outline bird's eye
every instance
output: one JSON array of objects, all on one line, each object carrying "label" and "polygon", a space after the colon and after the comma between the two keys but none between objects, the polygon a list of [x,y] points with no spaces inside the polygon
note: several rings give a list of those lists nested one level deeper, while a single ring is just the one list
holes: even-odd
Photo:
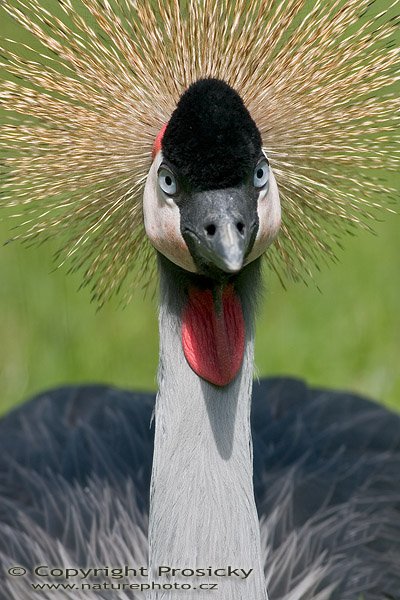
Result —
[{"label": "bird's eye", "polygon": [[177,193],[178,189],[177,181],[175,175],[168,169],[164,167],[159,169],[158,178],[158,182],[160,187],[163,192],[169,196],[173,196]]},{"label": "bird's eye", "polygon": [[254,171],[253,183],[256,188],[262,188],[266,186],[269,180],[269,164],[266,158],[262,158],[257,165]]}]

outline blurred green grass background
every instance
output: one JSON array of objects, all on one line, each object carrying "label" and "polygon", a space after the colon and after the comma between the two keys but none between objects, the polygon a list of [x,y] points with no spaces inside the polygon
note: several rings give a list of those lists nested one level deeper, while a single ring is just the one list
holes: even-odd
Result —
[{"label": "blurred green grass background", "polygon": [[[348,241],[339,264],[323,270],[316,278],[321,291],[314,286],[292,285],[284,292],[274,275],[266,271],[267,291],[260,314],[257,333],[256,362],[259,375],[288,374],[306,379],[311,384],[361,392],[400,410],[400,277],[400,251],[399,216],[394,216],[385,223],[376,224],[377,237],[364,233]],[[0,411],[5,411],[38,391],[65,383],[104,382],[123,387],[155,390],[158,349],[156,311],[156,301],[138,296],[123,310],[111,303],[97,313],[86,291],[77,291],[79,276],[68,277],[61,269],[51,273],[51,245],[26,249],[16,243],[0,248],[0,293],[1,336],[0,353]],[[7,239],[5,225],[0,229],[0,239]]]},{"label": "blurred green grass background", "polygon": [[[304,378],[311,384],[355,391],[365,394],[400,410],[400,217],[387,215],[386,222],[376,224],[376,237],[364,232],[345,242],[345,252],[339,254],[340,263],[322,271],[315,280],[321,291],[312,282],[308,288],[302,284],[293,285],[285,292],[273,274],[266,269],[266,294],[258,322],[256,353],[257,372],[260,376],[282,374]],[[51,256],[56,247],[50,243],[39,248],[26,249],[17,243],[0,247],[0,412],[4,412],[37,392],[56,385],[89,382],[104,382],[123,387],[155,390],[158,349],[156,311],[156,301],[142,298],[138,294],[130,305],[122,311],[113,302],[97,313],[85,290],[77,292],[80,281],[79,276],[67,276],[63,270],[52,271]],[[0,9],[0,34],[8,36],[13,28]],[[0,243],[10,238],[9,223],[0,224]],[[394,177],[392,183],[398,187],[399,180]]]}]

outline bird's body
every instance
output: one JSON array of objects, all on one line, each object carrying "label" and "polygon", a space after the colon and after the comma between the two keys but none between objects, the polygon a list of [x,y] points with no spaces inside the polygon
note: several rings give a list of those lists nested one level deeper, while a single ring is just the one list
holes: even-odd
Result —
[{"label": "bird's body", "polygon": [[[260,517],[264,566],[271,599],[310,600],[316,598],[355,600],[362,592],[364,600],[380,600],[400,597],[400,537],[399,520],[400,418],[368,400],[352,394],[311,389],[299,380],[277,378],[254,383],[252,410],[255,496]],[[0,553],[3,565],[47,566],[36,575],[19,578],[4,577],[0,594],[1,600],[19,600],[69,597],[65,591],[43,590],[35,594],[30,584],[60,583],[64,577],[48,577],[51,568],[129,567],[138,569],[147,565],[147,530],[154,427],[150,426],[155,397],[150,394],[140,394],[99,386],[62,388],[42,394],[1,421],[0,432],[2,451],[0,459],[1,506]],[[99,589],[81,591],[89,598],[141,598],[143,594],[130,595],[116,586],[113,592]],[[93,583],[147,583],[147,577],[136,574],[122,580],[113,579],[102,573]],[[70,583],[80,585],[90,578],[72,577]],[[216,578],[221,590],[225,580]],[[228,564],[211,565],[226,569]],[[330,585],[337,589],[329,595]],[[180,564],[166,564],[179,569]]]},{"label": "bird's body", "polygon": [[[69,578],[63,568],[80,569],[119,567],[148,568],[149,586],[144,596],[157,600],[176,600],[180,589],[187,599],[250,600],[345,600],[397,598],[400,590],[399,479],[399,418],[357,397],[310,390],[298,382],[279,380],[257,386],[253,400],[254,434],[251,425],[255,314],[261,287],[261,256],[266,252],[275,271],[283,267],[297,277],[317,255],[330,256],[339,231],[371,217],[391,190],[370,173],[371,167],[396,169],[398,153],[393,149],[395,113],[399,104],[389,86],[399,79],[393,38],[396,22],[388,12],[374,13],[369,0],[317,4],[308,10],[304,1],[237,0],[140,3],[129,0],[61,0],[52,14],[35,1],[5,0],[6,10],[37,37],[49,55],[26,45],[29,59],[17,54],[5,39],[1,60],[9,71],[0,92],[7,119],[2,136],[6,155],[2,172],[5,203],[25,205],[28,240],[59,231],[73,269],[85,266],[84,283],[93,282],[93,296],[101,303],[117,292],[135,265],[147,283],[151,257],[158,258],[160,348],[157,395],[154,407],[154,453],[151,429],[152,398],[100,388],[62,390],[40,398],[5,419],[1,451],[1,550],[6,570],[16,560],[39,577]],[[23,600],[35,594],[28,577],[6,580],[6,600]],[[93,581],[92,596],[134,598],[134,587],[105,588]],[[42,598],[54,594],[54,589],[36,593]]]},{"label": "bird's body", "polygon": [[[65,598],[65,590],[46,589],[46,583],[77,586],[86,597],[141,598],[141,592],[123,587],[131,584],[144,587],[154,579],[166,585],[169,579],[148,577],[149,555],[148,540],[170,535],[168,543],[159,545],[152,564],[154,573],[159,565],[187,570],[188,576],[177,578],[181,585],[217,584],[219,597],[246,598],[235,586],[244,584],[236,577],[191,577],[197,568],[226,573],[228,568],[243,569],[250,549],[245,543],[231,555],[228,546],[215,555],[209,525],[195,515],[206,515],[198,500],[214,505],[217,516],[245,536],[250,529],[236,502],[236,484],[229,488],[230,513],[221,514],[226,508],[221,481],[228,485],[239,476],[230,469],[247,469],[233,461],[241,438],[250,443],[250,433],[237,431],[241,411],[250,409],[251,380],[241,383],[237,404],[230,385],[228,393],[200,382],[205,402],[197,389],[197,377],[179,352],[179,329],[174,322],[179,314],[179,285],[171,289],[165,270],[178,268],[160,258],[162,275],[160,385],[158,397],[97,386],[63,388],[42,394],[1,421],[0,500],[0,557],[4,570],[18,564],[29,570],[26,578],[4,577],[1,600],[35,598],[32,584],[42,586],[36,597]],[[362,593],[365,600],[399,597],[400,523],[400,417],[357,395],[308,388],[302,381],[276,378],[253,384],[251,421],[254,456],[254,491],[261,536],[261,568],[271,600],[354,600]],[[157,484],[160,498],[152,499],[157,518],[151,537],[148,532],[152,461],[158,464]],[[239,289],[246,290],[249,277],[256,283],[258,266],[253,262],[241,275]],[[121,579],[112,578],[110,568],[136,569]],[[190,462],[176,460],[181,445],[191,449]],[[246,313],[252,313],[254,297],[241,298]],[[158,427],[155,448],[163,456],[153,459],[154,429]],[[228,584],[233,585],[234,595],[222,596]],[[91,568],[108,569],[93,578]],[[81,570],[65,579],[65,569]],[[214,591],[202,591],[202,597],[213,597]],[[203,443],[210,447],[205,460]],[[165,431],[173,435],[159,439]],[[172,343],[176,351],[167,352]],[[229,529],[223,538],[226,545]]]}]

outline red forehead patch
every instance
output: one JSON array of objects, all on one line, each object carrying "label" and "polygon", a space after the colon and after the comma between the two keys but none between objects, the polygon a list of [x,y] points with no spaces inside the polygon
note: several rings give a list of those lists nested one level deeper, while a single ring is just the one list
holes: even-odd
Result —
[{"label": "red forehead patch", "polygon": [[159,151],[161,150],[162,140],[163,137],[168,123],[165,123],[157,135],[153,146],[152,153],[152,159],[154,160]]}]

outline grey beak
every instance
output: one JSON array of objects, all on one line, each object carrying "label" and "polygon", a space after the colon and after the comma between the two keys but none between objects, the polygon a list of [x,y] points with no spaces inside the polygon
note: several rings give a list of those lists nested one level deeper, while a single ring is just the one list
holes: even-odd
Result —
[{"label": "grey beak", "polygon": [[244,226],[241,221],[234,223],[227,220],[215,226],[207,228],[212,230],[216,227],[215,232],[211,234],[207,232],[204,241],[202,255],[218,268],[226,272],[233,273],[238,272],[242,268],[246,251],[246,237],[244,233]]},{"label": "grey beak", "polygon": [[180,207],[181,221],[181,231],[195,262],[203,273],[216,270],[228,273],[236,273],[242,269],[245,258],[250,251],[255,239],[258,227],[257,199],[246,186],[238,188],[200,192],[185,200]]}]

